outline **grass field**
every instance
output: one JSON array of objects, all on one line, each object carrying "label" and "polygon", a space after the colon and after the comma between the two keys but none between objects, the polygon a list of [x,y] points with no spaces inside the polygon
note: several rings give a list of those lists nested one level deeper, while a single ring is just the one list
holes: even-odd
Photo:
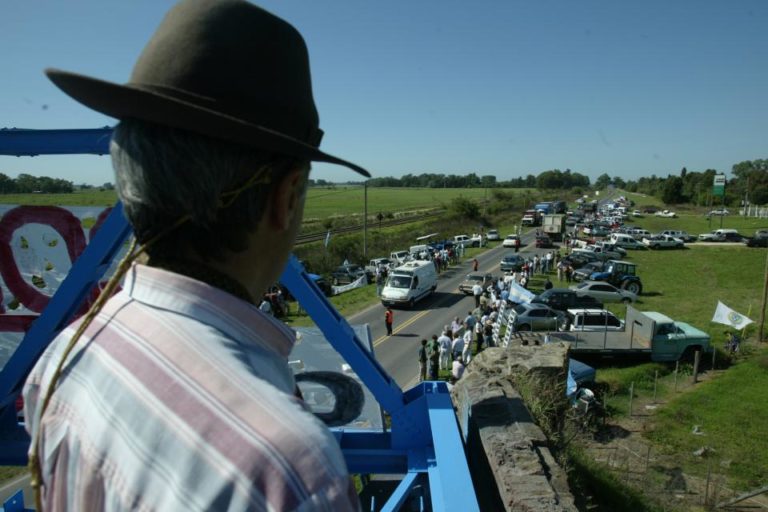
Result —
[{"label": "grass field", "polygon": [[[736,488],[749,489],[765,485],[768,477],[768,441],[765,436],[768,423],[768,409],[765,405],[765,391],[768,387],[768,350],[762,348],[758,354],[732,367],[717,379],[700,384],[694,391],[677,396],[656,415],[654,428],[648,437],[666,454],[674,454],[685,470],[704,477],[712,464],[715,472],[728,474],[728,484]],[[692,454],[705,445],[714,450],[709,457],[697,457]],[[693,427],[698,425],[702,435],[692,435]]]},{"label": "grass field", "polygon": [[[378,212],[389,213],[442,207],[458,196],[478,200],[490,198],[492,189],[474,188],[386,188],[370,187],[367,192],[368,198],[368,215],[374,217]],[[350,215],[363,215],[365,206],[364,201],[365,192],[362,186],[338,187],[330,188],[309,188],[304,214],[305,219],[323,219],[331,217],[342,217]],[[18,194],[0,195],[1,204],[82,206],[100,205],[107,206],[113,205],[117,199],[114,191],[83,190],[70,194]],[[497,189],[522,195],[531,189]]]}]

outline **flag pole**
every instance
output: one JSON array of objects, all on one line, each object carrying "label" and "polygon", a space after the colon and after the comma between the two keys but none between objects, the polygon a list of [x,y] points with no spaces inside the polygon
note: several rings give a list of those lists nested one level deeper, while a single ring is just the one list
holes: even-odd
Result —
[{"label": "flag pole", "polygon": [[[751,313],[752,303],[750,302],[748,309],[747,315],[745,315],[749,318],[751,315]],[[744,326],[742,330],[741,338],[744,339],[745,335],[746,328],[748,324]]]}]

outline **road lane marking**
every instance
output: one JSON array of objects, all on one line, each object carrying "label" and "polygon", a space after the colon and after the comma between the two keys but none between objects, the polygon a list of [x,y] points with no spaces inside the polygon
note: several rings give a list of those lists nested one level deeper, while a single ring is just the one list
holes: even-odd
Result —
[{"label": "road lane marking", "polygon": [[[419,319],[422,318],[430,312],[432,311],[428,309],[422,311],[418,313],[401,324],[397,328],[393,330],[393,335],[399,332]],[[387,339],[392,337],[385,335],[374,341],[373,346],[375,347],[384,342]]]}]

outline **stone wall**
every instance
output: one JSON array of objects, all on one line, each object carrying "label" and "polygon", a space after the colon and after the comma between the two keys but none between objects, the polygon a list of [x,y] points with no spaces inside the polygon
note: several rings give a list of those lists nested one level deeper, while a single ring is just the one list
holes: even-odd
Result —
[{"label": "stone wall", "polygon": [[452,397],[462,432],[467,444],[467,454],[481,510],[532,511],[576,511],[573,498],[568,487],[566,473],[556,462],[550,450],[546,435],[535,423],[517,387],[527,396],[547,393],[548,398],[562,396],[562,404],[547,404],[556,408],[566,406],[565,389],[568,360],[565,344],[549,344],[540,346],[523,346],[486,349],[471,361],[462,378],[453,388]]}]

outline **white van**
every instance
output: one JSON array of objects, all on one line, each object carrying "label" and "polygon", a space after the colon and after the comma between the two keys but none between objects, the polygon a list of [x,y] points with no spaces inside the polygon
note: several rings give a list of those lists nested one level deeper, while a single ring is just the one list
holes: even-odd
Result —
[{"label": "white van", "polygon": [[433,261],[409,261],[391,271],[387,279],[380,298],[383,305],[388,306],[402,306],[413,307],[416,302],[434,292],[437,286],[437,275]]},{"label": "white van", "polygon": [[635,239],[629,234],[617,233],[612,233],[609,238],[610,242],[616,246],[626,249],[640,249],[638,250],[646,249],[645,245]]},{"label": "white van", "polygon": [[574,331],[619,331],[624,329],[624,322],[609,311],[604,309],[568,309],[565,316],[565,322],[563,326],[563,330]]}]

